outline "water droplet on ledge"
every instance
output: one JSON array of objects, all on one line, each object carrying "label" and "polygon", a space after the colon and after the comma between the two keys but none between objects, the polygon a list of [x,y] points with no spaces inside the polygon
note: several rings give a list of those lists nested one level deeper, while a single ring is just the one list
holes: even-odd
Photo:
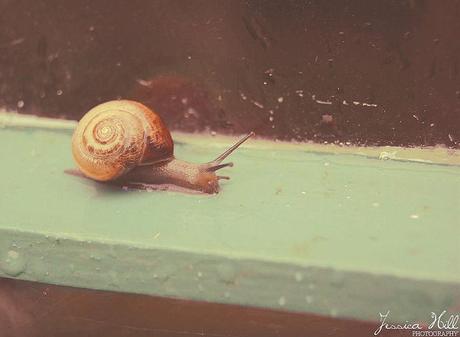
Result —
[{"label": "water droplet on ledge", "polygon": [[26,268],[26,261],[21,254],[14,250],[9,250],[0,260],[0,270],[10,276],[16,277],[25,272]]}]

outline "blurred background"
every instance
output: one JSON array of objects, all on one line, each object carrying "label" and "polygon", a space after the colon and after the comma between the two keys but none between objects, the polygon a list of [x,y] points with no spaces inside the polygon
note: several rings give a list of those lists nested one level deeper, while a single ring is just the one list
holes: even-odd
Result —
[{"label": "blurred background", "polygon": [[124,98],[139,100],[156,110],[173,130],[224,134],[243,133],[253,128],[257,134],[271,139],[369,145],[444,145],[457,148],[460,137],[460,1],[387,0],[383,1],[347,0],[292,0],[214,1],[86,0],[72,1],[0,0],[0,107],[25,113],[77,120],[94,105],[111,99]]}]

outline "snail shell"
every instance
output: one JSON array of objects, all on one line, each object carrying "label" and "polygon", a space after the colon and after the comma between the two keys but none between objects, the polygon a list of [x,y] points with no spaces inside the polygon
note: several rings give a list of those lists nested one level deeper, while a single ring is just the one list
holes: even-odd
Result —
[{"label": "snail shell", "polygon": [[172,159],[174,147],[172,139],[169,131],[159,116],[147,107],[137,102],[126,100],[105,102],[93,108],[81,119],[73,135],[72,142],[72,152],[75,160],[80,169],[86,176],[99,181],[114,180],[137,166],[145,165]]}]

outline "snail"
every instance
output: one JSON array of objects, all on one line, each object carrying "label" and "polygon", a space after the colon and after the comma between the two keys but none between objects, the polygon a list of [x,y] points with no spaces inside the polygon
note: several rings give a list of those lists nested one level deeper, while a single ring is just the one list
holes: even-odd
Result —
[{"label": "snail", "polygon": [[170,132],[159,116],[143,104],[128,100],[117,100],[100,104],[90,110],[83,116],[74,132],[72,139],[72,154],[77,165],[83,175],[94,180],[104,182],[112,181],[132,184],[173,185],[192,190],[213,194],[219,191],[219,179],[229,179],[229,177],[217,175],[216,171],[222,168],[233,166],[232,162],[222,163],[224,159],[255,133],[251,132],[225,151],[215,159],[207,163],[197,164],[176,159],[174,155],[174,145]]}]

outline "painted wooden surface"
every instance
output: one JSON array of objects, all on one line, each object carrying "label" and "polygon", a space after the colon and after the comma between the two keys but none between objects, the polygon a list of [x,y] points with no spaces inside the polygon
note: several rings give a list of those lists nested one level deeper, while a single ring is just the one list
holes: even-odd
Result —
[{"label": "painted wooden surface", "polygon": [[[70,131],[13,128],[4,125],[0,132],[1,179],[0,184],[0,276],[87,288],[119,291],[214,302],[247,305],[340,317],[376,320],[379,312],[391,310],[393,320],[419,320],[432,311],[458,308],[460,301],[460,258],[458,251],[460,240],[460,171],[457,165],[398,161],[285,147],[274,144],[270,147],[250,144],[231,156],[236,166],[224,172],[233,178],[223,183],[221,193],[215,196],[193,195],[163,191],[135,191],[109,187],[63,172],[74,167],[70,151]],[[198,162],[210,160],[227,145],[226,139],[202,137],[202,141],[182,135],[175,149],[179,158]],[[431,150],[424,150],[424,156],[429,159]]]}]

